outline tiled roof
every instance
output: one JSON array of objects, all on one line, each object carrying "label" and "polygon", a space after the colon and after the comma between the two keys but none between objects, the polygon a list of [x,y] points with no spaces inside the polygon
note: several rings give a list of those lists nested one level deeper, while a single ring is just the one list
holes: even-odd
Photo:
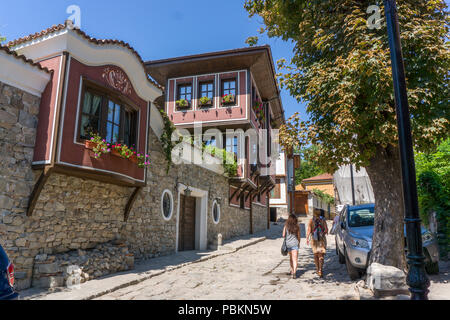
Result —
[{"label": "tiled roof", "polygon": [[304,182],[316,181],[321,180],[332,180],[333,178],[333,176],[332,175],[328,173],[325,173],[317,176],[302,180],[302,184]]},{"label": "tiled roof", "polygon": [[142,65],[143,69],[147,76],[148,81],[160,89],[164,91],[164,87],[159,84],[155,81],[150,78],[145,70],[145,66],[144,62],[141,57],[134,48],[127,43],[126,42],[112,39],[97,39],[89,36],[84,32],[77,28],[73,27],[72,21],[68,20],[63,24],[55,25],[42,31],[11,41],[7,43],[7,47],[14,47],[19,45],[39,38],[65,29],[69,27],[70,28],[79,35],[90,42],[99,45],[109,45],[111,44],[120,46],[125,48],[132,52],[138,59]]},{"label": "tiled roof", "polygon": [[34,63],[31,59],[27,59],[24,55],[18,55],[15,51],[11,50],[7,47],[3,46],[0,45],[0,51],[3,51],[10,55],[14,56],[16,59],[21,60],[25,63],[37,68],[45,72],[50,73],[52,72],[48,69],[49,68],[43,67],[38,63]]}]

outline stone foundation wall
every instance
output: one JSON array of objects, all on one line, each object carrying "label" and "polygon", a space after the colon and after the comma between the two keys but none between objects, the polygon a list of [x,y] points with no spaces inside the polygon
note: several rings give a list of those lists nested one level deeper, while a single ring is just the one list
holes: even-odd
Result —
[{"label": "stone foundation wall", "polygon": [[257,204],[253,204],[253,215],[254,223],[253,228],[254,232],[258,232],[267,229],[268,217],[268,210],[266,206],[262,206]]},{"label": "stone foundation wall", "polygon": [[129,270],[134,267],[134,255],[130,253],[126,245],[122,243],[117,243],[110,242],[96,246],[93,250],[75,250],[62,254],[52,255],[42,254],[35,257],[32,286],[42,288],[52,288],[66,286],[74,286],[99,277],[113,273]]},{"label": "stone foundation wall", "polygon": [[[225,239],[250,233],[250,222],[249,211],[228,205],[229,187],[227,178],[199,166],[183,164],[174,166],[166,173],[166,161],[159,141],[150,129],[149,138],[149,152],[152,165],[148,171],[148,183],[137,198],[127,222],[124,222],[124,209],[133,189],[59,174],[51,174],[41,193],[32,216],[27,218],[26,212],[31,192],[41,172],[31,169],[40,99],[0,82],[0,243],[5,249],[16,268],[16,287],[20,290],[34,285],[48,287],[66,283],[69,276],[80,276],[85,280],[121,270],[125,257],[116,261],[108,256],[111,247],[102,244],[114,242],[123,243],[130,255],[138,260],[175,253],[176,247],[176,226],[178,201],[177,182],[207,191],[209,195],[207,207],[207,238],[209,244],[216,239],[219,232]],[[172,192],[174,200],[174,213],[169,221],[164,220],[161,211],[161,195],[166,188]],[[267,208],[254,205],[253,219],[255,232],[265,229],[267,224]],[[221,198],[221,217],[219,224],[214,224],[212,216],[212,205],[215,198]]]}]

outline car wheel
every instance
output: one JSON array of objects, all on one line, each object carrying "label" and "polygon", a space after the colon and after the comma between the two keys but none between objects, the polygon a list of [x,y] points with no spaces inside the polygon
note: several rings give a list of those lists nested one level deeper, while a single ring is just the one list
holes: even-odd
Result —
[{"label": "car wheel", "polygon": [[340,264],[345,264],[346,262],[345,256],[341,253],[339,249],[337,247],[338,259]]},{"label": "car wheel", "polygon": [[351,264],[347,254],[345,250],[345,262],[347,271],[351,280],[356,280],[360,278],[361,277],[360,272],[360,271]]},{"label": "car wheel", "polygon": [[345,259],[344,255],[342,255],[339,249],[337,240],[338,240],[336,235],[335,240],[335,245],[336,251],[336,255],[338,255],[338,259],[340,264],[344,264],[345,263]]}]

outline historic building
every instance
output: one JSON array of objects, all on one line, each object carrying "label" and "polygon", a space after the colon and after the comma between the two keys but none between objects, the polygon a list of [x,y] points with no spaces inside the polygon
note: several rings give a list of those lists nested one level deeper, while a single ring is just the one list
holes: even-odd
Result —
[{"label": "historic building", "polygon": [[202,144],[223,147],[227,152],[234,153],[238,165],[237,176],[230,179],[229,194],[229,205],[250,211],[250,221],[253,221],[254,212],[269,209],[270,192],[275,186],[275,157],[278,150],[272,150],[273,139],[270,131],[277,128],[284,123],[284,113],[275,74],[270,46],[260,46],[146,62],[146,68],[151,77],[167,88],[164,101],[166,113],[177,128],[184,129],[194,136],[195,141],[196,130],[203,135]]},{"label": "historic building", "polygon": [[314,192],[315,189],[326,194],[335,199],[333,176],[330,174],[326,173],[303,180],[301,184],[296,186],[295,196],[296,206],[296,213],[302,215],[312,215],[315,210],[324,210],[326,218],[330,219],[334,218],[336,210],[334,205],[327,202]]},{"label": "historic building", "polygon": [[[227,128],[271,128],[279,126],[284,120],[269,47],[252,48],[146,63],[134,49],[124,42],[91,38],[68,22],[11,42],[0,51],[0,241],[16,267],[16,282],[19,290],[32,286],[55,287],[99,277],[111,273],[132,268],[134,260],[169,254],[184,250],[203,250],[214,244],[219,234],[225,239],[265,229],[269,226],[269,193],[274,184],[269,151],[266,161],[250,163],[245,156],[240,159],[237,177],[226,175],[221,161],[213,154],[204,154],[202,148],[186,143],[181,144],[184,152],[171,154],[175,163],[167,170],[167,157],[161,137],[167,131],[167,122],[158,109],[165,108],[169,118],[176,126],[190,129],[197,120],[204,120],[210,127]],[[210,106],[199,106],[199,96],[205,94],[210,98]],[[175,102],[183,96],[190,104],[180,111]],[[256,116],[252,102],[261,100],[263,107]],[[235,138],[227,141],[227,150],[236,151]],[[188,154],[209,160],[196,163],[190,161]],[[235,97],[224,105],[223,92]],[[251,143],[246,139],[245,150],[249,155]]]}]

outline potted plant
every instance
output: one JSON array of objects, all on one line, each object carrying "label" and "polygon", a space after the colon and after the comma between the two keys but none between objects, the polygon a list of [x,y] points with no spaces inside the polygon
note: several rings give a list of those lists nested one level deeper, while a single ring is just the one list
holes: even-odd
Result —
[{"label": "potted plant", "polygon": [[190,104],[188,100],[184,99],[181,99],[176,101],[176,106],[181,109],[188,108],[189,108]]},{"label": "potted plant", "polygon": [[138,164],[138,153],[137,153],[135,145],[133,145],[130,149],[132,153],[132,156],[128,159],[132,162],[136,164]]},{"label": "potted plant", "polygon": [[253,102],[253,109],[257,117],[260,121],[263,121],[265,118],[264,109],[262,101],[258,99]]},{"label": "potted plant", "polygon": [[236,99],[235,95],[231,94],[227,94],[222,97],[222,105],[229,105],[234,104],[236,103]]},{"label": "potted plant", "polygon": [[116,156],[127,159],[130,159],[133,155],[134,154],[133,152],[128,146],[120,144],[115,144],[112,146],[112,150],[111,153]]},{"label": "potted plant", "polygon": [[206,97],[201,97],[199,100],[199,106],[202,107],[207,107],[212,106],[213,102],[212,104],[212,99],[208,97],[204,96]]},{"label": "potted plant", "polygon": [[110,145],[102,137],[95,133],[91,132],[90,134],[89,132],[90,139],[86,140],[85,143],[85,147],[88,149],[93,151],[94,157],[95,159],[99,159],[102,155],[111,152]]},{"label": "potted plant", "polygon": [[139,168],[146,168],[150,166],[150,162],[149,155],[147,154],[137,154],[137,164]]}]

